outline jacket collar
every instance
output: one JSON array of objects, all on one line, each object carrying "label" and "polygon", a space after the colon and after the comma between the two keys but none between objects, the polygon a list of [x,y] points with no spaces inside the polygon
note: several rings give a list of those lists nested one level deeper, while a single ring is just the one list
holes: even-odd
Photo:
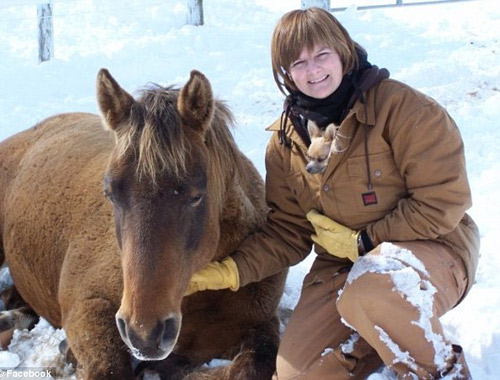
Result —
[{"label": "jacket collar", "polygon": [[365,124],[369,126],[374,126],[376,122],[375,107],[375,96],[372,95],[373,91],[368,91],[365,98],[366,106],[358,99],[348,114],[345,119],[355,117],[359,124]]},{"label": "jacket collar", "polygon": [[[358,99],[345,118],[343,123],[352,118],[356,118],[358,124],[366,124],[369,126],[374,126],[376,122],[375,109],[375,97],[372,90],[366,93],[366,106]],[[306,146],[293,127],[290,120],[286,120],[287,126],[287,137],[293,141],[293,143],[298,145],[302,148],[307,150]],[[278,119],[264,129],[267,131],[279,132],[280,128],[280,119]]]},{"label": "jacket collar", "polygon": [[[293,145],[298,145],[301,150],[305,151],[308,149],[306,145],[295,130],[290,119],[287,118],[285,121],[286,125],[285,129],[286,133],[286,137],[291,141]],[[277,120],[264,129],[267,131],[276,132],[280,132],[280,117]]]},{"label": "jacket collar", "polygon": [[375,113],[375,98],[374,91],[369,91],[374,88],[377,88],[379,83],[390,76],[390,74],[388,70],[384,68],[380,69],[378,66],[374,65],[368,69],[364,70],[359,80],[355,85],[358,88],[356,92],[358,97],[356,102],[353,105],[351,111],[357,115],[358,122],[365,125],[370,126],[375,125],[376,118]]}]

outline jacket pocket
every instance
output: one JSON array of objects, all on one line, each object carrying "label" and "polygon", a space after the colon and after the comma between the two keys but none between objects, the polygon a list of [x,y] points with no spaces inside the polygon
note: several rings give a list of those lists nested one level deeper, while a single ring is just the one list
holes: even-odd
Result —
[{"label": "jacket pocket", "polygon": [[306,181],[306,180],[301,172],[297,172],[293,174],[286,177],[285,180],[287,184],[298,204],[300,208],[304,211],[304,215],[312,208],[314,208],[314,200],[318,195],[314,196],[314,192],[311,187],[312,184]]},{"label": "jacket pocket", "polygon": [[407,196],[407,192],[405,183],[399,172],[392,156],[392,152],[391,151],[369,155],[369,161],[371,177],[374,195],[366,194],[370,192],[367,187],[368,183],[367,164],[366,156],[354,157],[347,160],[348,175],[355,199],[355,203],[359,211],[366,212],[388,212],[392,210],[396,207],[399,200]]}]

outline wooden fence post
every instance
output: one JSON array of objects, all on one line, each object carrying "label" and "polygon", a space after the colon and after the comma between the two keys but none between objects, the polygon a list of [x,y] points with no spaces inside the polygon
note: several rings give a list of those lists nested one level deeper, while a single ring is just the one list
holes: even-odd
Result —
[{"label": "wooden fence post", "polygon": [[38,29],[39,63],[50,60],[53,56],[54,45],[53,38],[53,29],[52,10],[52,6],[49,2],[45,4],[38,4],[37,7]]},{"label": "wooden fence post", "polygon": [[204,24],[203,13],[203,0],[187,0],[188,10],[187,20],[187,24],[191,25],[200,26]]},{"label": "wooden fence post", "polygon": [[330,9],[330,0],[301,0],[301,5],[302,9],[305,9],[311,7],[317,7],[322,8],[329,11]]}]

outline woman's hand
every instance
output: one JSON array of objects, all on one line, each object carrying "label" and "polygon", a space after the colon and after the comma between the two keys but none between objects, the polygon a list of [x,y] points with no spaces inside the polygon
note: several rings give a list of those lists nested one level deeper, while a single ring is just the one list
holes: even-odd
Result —
[{"label": "woman's hand", "polygon": [[319,213],[315,210],[310,210],[306,216],[313,226],[315,230],[316,234],[311,236],[312,240],[317,244],[321,246],[330,254],[337,257],[346,258],[350,259],[352,262],[356,262],[359,256],[358,239],[360,232],[352,230]]},{"label": "woman's hand", "polygon": [[185,296],[189,295],[196,292],[206,290],[217,290],[229,288],[234,291],[239,290],[239,276],[238,269],[234,260],[230,257],[226,257],[221,262],[215,261],[210,263],[204,268],[194,273],[188,286]]}]

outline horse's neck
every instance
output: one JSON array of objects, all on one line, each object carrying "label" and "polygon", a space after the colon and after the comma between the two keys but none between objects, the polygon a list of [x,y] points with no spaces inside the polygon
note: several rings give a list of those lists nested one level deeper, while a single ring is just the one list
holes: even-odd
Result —
[{"label": "horse's neck", "polygon": [[[267,210],[262,189],[262,184],[255,169],[252,166],[245,174],[244,178],[241,173],[233,173],[226,181],[226,189],[220,219],[221,236],[218,251],[219,258],[226,256],[235,250],[239,244],[246,236],[255,231],[264,223]],[[256,186],[252,186],[252,178],[257,181]]]}]

